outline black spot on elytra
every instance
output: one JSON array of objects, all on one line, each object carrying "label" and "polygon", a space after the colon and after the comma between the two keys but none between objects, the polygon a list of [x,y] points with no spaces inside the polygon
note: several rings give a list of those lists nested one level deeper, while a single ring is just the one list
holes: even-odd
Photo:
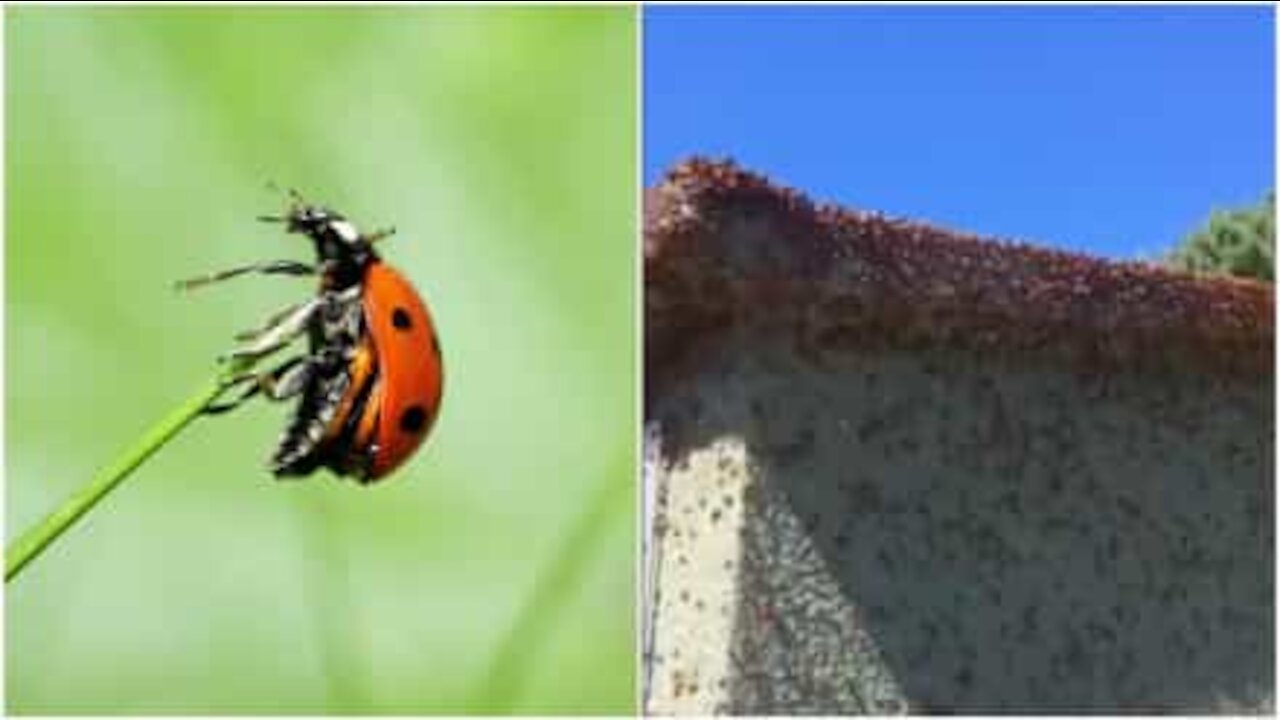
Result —
[{"label": "black spot on elytra", "polygon": [[401,415],[399,423],[401,430],[408,433],[416,433],[421,431],[425,427],[427,416],[426,412],[422,406],[414,405],[405,410]]},{"label": "black spot on elytra", "polygon": [[392,320],[393,326],[400,330],[409,330],[412,326],[412,321],[408,312],[404,309],[400,307],[396,307],[393,311],[392,316]]}]

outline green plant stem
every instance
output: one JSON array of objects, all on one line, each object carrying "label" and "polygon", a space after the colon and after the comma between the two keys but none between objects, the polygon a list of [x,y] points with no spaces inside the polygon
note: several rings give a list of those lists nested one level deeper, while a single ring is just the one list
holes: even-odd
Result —
[{"label": "green plant stem", "polygon": [[195,418],[223,389],[223,378],[219,377],[205,384],[177,408],[153,426],[130,448],[69,497],[57,508],[11,543],[5,552],[5,583],[9,582],[26,566],[138,467]]}]

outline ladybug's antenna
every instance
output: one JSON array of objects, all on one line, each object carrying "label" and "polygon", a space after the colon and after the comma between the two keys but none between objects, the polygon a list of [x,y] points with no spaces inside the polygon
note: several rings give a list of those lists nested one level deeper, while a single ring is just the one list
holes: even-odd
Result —
[{"label": "ladybug's antenna", "polygon": [[379,241],[395,234],[396,228],[394,226],[377,230],[370,234],[364,236],[362,239],[371,245]]},{"label": "ladybug's antenna", "polygon": [[265,185],[272,193],[287,194],[290,202],[290,211],[288,214],[260,215],[257,219],[263,222],[288,222],[292,214],[299,209],[308,205],[298,189],[291,187],[283,190],[274,179],[268,179]]},{"label": "ladybug's antenna", "polygon": [[283,194],[287,194],[291,203],[295,207],[305,206],[308,204],[303,196],[296,188],[292,187],[282,189],[278,183],[273,179],[269,179],[266,183],[267,189],[274,193]]}]

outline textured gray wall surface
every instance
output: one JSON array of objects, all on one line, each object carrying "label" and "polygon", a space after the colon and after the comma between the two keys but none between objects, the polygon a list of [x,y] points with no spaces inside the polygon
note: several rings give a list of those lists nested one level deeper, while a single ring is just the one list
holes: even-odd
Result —
[{"label": "textured gray wall surface", "polygon": [[1258,282],[1190,276],[1145,263],[1119,262],[966,234],[878,214],[819,204],[728,163],[692,159],[645,193],[646,421],[652,430],[645,475],[653,511],[647,570],[645,707],[650,713],[1135,712],[1274,712],[1275,687],[1274,288]]},{"label": "textured gray wall surface", "polygon": [[[737,437],[746,449],[746,463],[729,457],[683,482],[703,484],[685,517],[666,517],[666,531],[714,533],[725,502],[717,472],[748,473],[734,574],[727,674],[719,688],[692,688],[716,695],[707,712],[1060,711],[1261,711],[1272,707],[1274,664],[1273,419],[1270,387],[1192,375],[1145,376],[1087,375],[962,353],[886,352],[810,364],[785,349],[753,342],[726,346],[691,379],[666,393],[653,414],[662,431],[664,462],[677,467],[721,438]],[[697,623],[674,616],[726,610],[703,600],[707,588],[667,582],[656,622]],[[666,657],[663,669],[689,677],[697,673]]]}]

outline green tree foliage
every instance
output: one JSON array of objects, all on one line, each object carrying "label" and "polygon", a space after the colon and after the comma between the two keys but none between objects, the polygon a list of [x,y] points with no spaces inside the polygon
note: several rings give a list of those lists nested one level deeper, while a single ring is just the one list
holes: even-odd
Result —
[{"label": "green tree foliage", "polygon": [[1274,282],[1275,214],[1275,193],[1272,189],[1257,206],[1224,211],[1214,211],[1206,226],[1185,238],[1166,258],[1166,263],[1171,267],[1197,273],[1223,273],[1239,277],[1248,277]]}]

